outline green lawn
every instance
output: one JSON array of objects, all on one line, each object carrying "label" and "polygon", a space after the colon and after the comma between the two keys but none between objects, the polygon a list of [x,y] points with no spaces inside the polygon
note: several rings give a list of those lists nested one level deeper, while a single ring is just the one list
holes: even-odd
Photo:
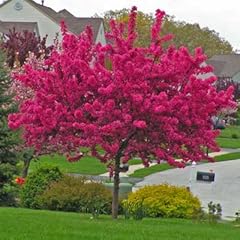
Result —
[{"label": "green lawn", "polygon": [[[240,126],[227,126],[225,129],[221,130],[221,134],[220,135],[217,139],[217,141],[220,147],[225,148],[240,148]],[[233,134],[237,136],[239,138],[232,138]]]},{"label": "green lawn", "polygon": [[133,174],[130,175],[130,177],[142,178],[149,175],[154,173],[163,171],[168,170],[173,168],[173,167],[166,163],[160,163],[162,164],[158,164],[150,167],[146,167],[141,169],[136,170]]},{"label": "green lawn", "polygon": [[221,161],[225,161],[232,160],[240,159],[240,152],[233,152],[235,153],[230,153],[217,156],[214,158],[217,162]]},{"label": "green lawn", "polygon": [[90,219],[90,215],[86,215],[74,213],[65,213],[45,211],[39,211],[20,209],[0,208],[0,240],[28,240],[32,239],[37,240],[146,240],[156,240],[156,239],[171,240],[239,240],[240,229],[236,227],[231,223],[225,223],[213,224],[193,222],[191,220],[173,219],[145,219],[141,221],[119,219],[113,221],[109,216],[102,216],[98,219]]},{"label": "green lawn", "polygon": [[220,137],[223,138],[232,138],[232,135],[235,134],[238,136],[240,142],[240,126],[236,126],[234,125],[232,126],[227,126],[225,129],[221,130],[221,132]]},{"label": "green lawn", "polygon": [[131,165],[135,165],[142,164],[142,160],[138,159],[132,159],[128,161],[128,164]]},{"label": "green lawn", "polygon": [[[106,166],[96,159],[92,157],[86,157],[82,159],[78,162],[70,163],[66,161],[65,157],[57,155],[53,156],[46,155],[48,156],[42,156],[39,161],[31,163],[30,168],[30,172],[37,168],[36,167],[45,165],[58,166],[63,172],[70,173],[76,173],[94,175],[98,175],[107,172]],[[240,126],[228,126],[226,129],[222,130],[220,135],[217,139],[219,146],[223,148],[240,148],[240,131]],[[136,171],[135,173],[130,176],[134,177],[143,177],[153,173],[166,170],[170,168],[167,164],[162,164],[153,167],[141,169]],[[129,165],[141,164],[143,162],[138,159],[133,159],[129,161]],[[232,134],[236,134],[239,138],[237,139],[232,138]]]},{"label": "green lawn", "polygon": [[[37,167],[44,166],[57,166],[65,173],[76,173],[94,175],[98,175],[107,172],[106,166],[98,160],[92,157],[85,157],[79,161],[74,163],[70,163],[62,156],[54,155],[56,156],[52,156],[46,155],[48,156],[42,156],[39,161],[33,161],[30,167],[30,171],[34,171]],[[137,170],[129,176],[140,178],[147,176],[154,173],[164,171],[173,168],[166,163],[160,163],[162,164],[152,166],[148,168],[144,168]],[[235,153],[231,153],[222,155],[215,157],[215,161],[222,161],[240,159],[240,152]],[[129,161],[129,165],[140,164],[143,162],[138,159],[134,159]]]},{"label": "green lawn", "polygon": [[[80,161],[72,163],[68,162],[64,156],[56,155],[53,156],[49,155],[44,155],[46,156],[41,156],[39,160],[37,161],[32,161],[30,165],[30,171],[34,171],[37,167],[44,166],[58,166],[62,172],[67,173],[77,173],[81,174],[98,175],[104,173],[108,171],[106,165],[102,163],[97,159],[92,157],[85,157],[80,160]],[[142,162],[142,161],[138,159],[133,159],[129,161],[129,165],[134,165],[143,163]]]},{"label": "green lawn", "polygon": [[232,149],[240,148],[240,139],[226,138],[219,137],[218,139],[217,137],[217,142],[220,147],[223,148],[234,148]]},{"label": "green lawn", "polygon": [[42,166],[58,166],[63,172],[68,173],[76,173],[94,175],[98,175],[107,172],[107,169],[105,165],[95,158],[91,157],[85,157],[80,160],[80,161],[72,163],[68,162],[64,156],[55,155],[53,156],[48,155],[44,156],[41,156],[39,160],[31,162],[30,167],[30,171],[34,171],[37,167]]}]

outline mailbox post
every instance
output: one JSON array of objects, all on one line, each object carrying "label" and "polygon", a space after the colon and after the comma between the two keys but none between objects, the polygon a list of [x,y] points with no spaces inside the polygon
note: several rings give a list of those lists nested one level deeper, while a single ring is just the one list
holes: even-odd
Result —
[{"label": "mailbox post", "polygon": [[193,177],[195,173],[196,164],[198,164],[194,161],[193,160],[190,171],[189,183],[189,187],[188,185],[189,191],[192,187],[192,183]]}]

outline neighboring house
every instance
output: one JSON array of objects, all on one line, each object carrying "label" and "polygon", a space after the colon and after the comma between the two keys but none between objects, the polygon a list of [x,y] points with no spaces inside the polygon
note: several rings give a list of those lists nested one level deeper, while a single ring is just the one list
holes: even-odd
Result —
[{"label": "neighboring house", "polygon": [[6,33],[10,29],[14,27],[19,31],[26,30],[33,31],[42,38],[48,35],[47,41],[47,45],[51,45],[56,37],[56,34],[58,34],[61,41],[60,27],[60,23],[63,19],[70,32],[76,34],[80,34],[84,29],[88,25],[92,26],[94,35],[95,42],[101,42],[102,44],[106,44],[105,34],[104,30],[103,19],[101,18],[80,18],[76,17],[69,12],[65,9],[57,12],[52,9],[48,7],[43,5],[45,1],[42,1],[42,5],[37,3],[32,0],[7,0],[0,5],[0,33]]},{"label": "neighboring house", "polygon": [[223,54],[221,55],[216,55],[210,58],[207,62],[209,64],[213,66],[214,68],[214,73],[218,78],[219,79],[224,79],[240,83],[240,54]]}]

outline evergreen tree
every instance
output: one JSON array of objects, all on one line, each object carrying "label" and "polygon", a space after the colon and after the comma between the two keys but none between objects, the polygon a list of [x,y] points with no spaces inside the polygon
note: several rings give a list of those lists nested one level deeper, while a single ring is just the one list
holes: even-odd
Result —
[{"label": "evergreen tree", "polygon": [[13,181],[13,177],[17,172],[17,168],[16,166],[17,162],[17,158],[15,153],[14,148],[16,144],[16,137],[8,127],[7,122],[7,118],[8,114],[14,111],[14,107],[12,103],[12,95],[8,94],[8,90],[10,83],[9,73],[7,69],[4,65],[4,56],[2,52],[0,52],[0,205],[12,205],[14,202],[14,196],[13,192],[14,186]]}]

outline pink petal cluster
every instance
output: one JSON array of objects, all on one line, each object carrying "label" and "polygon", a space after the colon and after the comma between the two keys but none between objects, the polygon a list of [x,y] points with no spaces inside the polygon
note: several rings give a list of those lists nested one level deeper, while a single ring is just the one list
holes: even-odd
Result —
[{"label": "pink petal cluster", "polygon": [[[9,116],[9,126],[14,129],[22,128],[25,142],[40,152],[47,148],[52,150],[70,154],[68,157],[69,161],[75,161],[81,158],[82,154],[77,153],[82,146],[91,149],[91,153],[102,161],[110,164],[108,168],[112,169],[111,162],[121,150],[122,161],[126,162],[134,156],[139,156],[147,167],[153,155],[157,161],[165,160],[170,164],[182,167],[186,161],[197,161],[208,158],[204,152],[204,146],[216,152],[218,147],[215,141],[218,131],[213,130],[211,118],[216,115],[224,108],[235,107],[232,97],[233,88],[229,88],[226,92],[217,92],[214,86],[215,77],[201,78],[211,71],[211,67],[203,65],[207,57],[198,48],[192,56],[184,46],[178,49],[172,46],[167,49],[162,48],[162,43],[170,37],[160,37],[161,26],[165,13],[159,10],[156,13],[156,20],[152,28],[152,42],[148,48],[136,48],[133,41],[137,38],[136,23],[137,11],[134,6],[131,13],[127,31],[123,31],[123,26],[112,20],[110,24],[112,30],[107,35],[110,40],[110,44],[103,46],[93,42],[92,32],[90,28],[78,36],[68,33],[66,27],[62,26],[63,34],[63,40],[61,48],[55,48],[41,67],[37,67],[32,63],[26,63],[22,71],[15,75],[15,80],[29,89],[32,93],[26,98],[21,101],[19,112]],[[176,156],[182,158],[184,162],[180,163],[174,160]]]}]

